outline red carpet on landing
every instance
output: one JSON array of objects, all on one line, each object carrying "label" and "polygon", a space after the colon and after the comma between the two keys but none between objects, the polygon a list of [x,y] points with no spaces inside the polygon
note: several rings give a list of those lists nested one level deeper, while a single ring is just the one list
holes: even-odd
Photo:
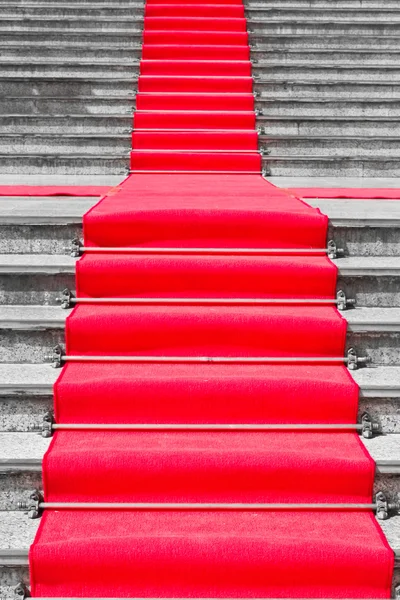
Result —
[{"label": "red carpet on landing", "polygon": [[[132,175],[84,215],[84,246],[103,248],[102,252],[85,254],[77,263],[76,288],[79,298],[143,298],[143,304],[79,304],[67,318],[66,354],[105,357],[103,362],[78,362],[65,365],[54,387],[55,418],[58,423],[111,424],[307,424],[357,423],[358,389],[343,363],[240,364],[242,358],[344,357],[346,346],[346,322],[333,305],[259,304],[250,299],[335,299],[337,270],[323,251],[327,243],[327,218],[290,193],[278,189],[261,178],[245,15],[241,0],[159,2],[148,0],[131,154]],[[233,598],[390,598],[394,557],[372,512],[364,511],[160,510],[46,510],[30,553],[32,595],[38,597]],[[44,499],[55,502],[88,502],[371,503],[375,466],[356,433],[313,431],[104,431],[56,431],[43,463]],[[239,364],[188,363],[188,358],[237,356]],[[132,356],[131,363],[107,362],[106,356]],[[134,361],[138,356],[154,357],[149,365]],[[115,252],[126,246],[141,252]]]}]

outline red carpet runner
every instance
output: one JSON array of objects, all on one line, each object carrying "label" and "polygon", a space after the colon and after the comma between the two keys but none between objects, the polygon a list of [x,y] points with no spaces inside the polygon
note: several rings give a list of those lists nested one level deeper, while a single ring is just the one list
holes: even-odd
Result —
[{"label": "red carpet runner", "polygon": [[[172,357],[344,356],[347,324],[334,307],[242,304],[239,299],[335,297],[336,268],[325,256],[252,254],[248,249],[277,248],[322,248],[326,246],[327,218],[261,179],[245,21],[242,2],[231,0],[220,5],[178,2],[166,6],[152,0],[146,10],[143,53],[131,164],[136,171],[191,171],[187,174],[135,173],[84,216],[84,246],[149,248],[146,254],[105,252],[85,255],[77,264],[77,293],[78,297],[165,298],[198,298],[197,304],[80,304],[67,319],[66,350],[69,355],[105,355],[154,356],[154,363],[68,363],[55,385],[55,413],[58,423],[225,424],[306,423],[356,423],[359,390],[344,366],[320,365],[177,363]],[[46,510],[29,557],[34,597],[292,598],[389,598],[394,558],[371,512],[302,512],[145,510],[135,511]],[[47,501],[184,502],[371,502],[375,466],[356,433],[318,432],[132,431],[57,431],[43,463],[44,492]],[[160,254],[150,248],[198,249]],[[206,304],[209,298],[227,299],[227,303]],[[156,357],[170,357],[170,362],[161,364]]]}]

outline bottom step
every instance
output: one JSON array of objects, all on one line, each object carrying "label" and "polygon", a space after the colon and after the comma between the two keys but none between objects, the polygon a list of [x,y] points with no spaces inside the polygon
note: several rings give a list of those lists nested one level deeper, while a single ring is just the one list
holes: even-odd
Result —
[{"label": "bottom step", "polygon": [[373,158],[363,158],[351,156],[345,157],[307,156],[303,156],[300,158],[290,156],[276,156],[263,159],[263,168],[266,176],[279,177],[320,177],[324,176],[339,177],[355,177],[359,178],[370,177],[400,177],[400,161],[390,156],[380,156],[379,159]]},{"label": "bottom step", "polygon": [[193,152],[189,151],[156,151],[152,150],[144,151],[140,150],[131,152],[131,170],[136,171],[226,171],[260,173],[261,169],[261,155],[257,152],[233,152],[197,151]]},{"label": "bottom step", "polygon": [[42,154],[6,154],[0,155],[1,170],[2,174],[14,174],[18,175],[22,172],[26,174],[61,175],[89,175],[93,176],[102,175],[120,175],[121,179],[129,172],[129,153],[125,155],[114,155],[110,156],[106,155],[101,156],[97,155],[76,155],[68,154],[64,155]]}]

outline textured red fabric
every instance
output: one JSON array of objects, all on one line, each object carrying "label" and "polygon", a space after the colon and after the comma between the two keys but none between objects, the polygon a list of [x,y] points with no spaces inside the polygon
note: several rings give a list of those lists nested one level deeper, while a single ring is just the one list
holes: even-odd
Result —
[{"label": "textured red fabric", "polygon": [[213,364],[121,364],[71,363],[65,367],[55,386],[55,408],[57,421],[68,423],[255,423],[356,423],[358,400],[358,389],[345,366],[318,366],[318,377],[315,376],[315,367],[308,365],[245,365]]},{"label": "textured red fabric", "polygon": [[134,130],[132,136],[132,145],[135,150],[144,149],[148,150],[153,149],[184,149],[191,150],[195,149],[204,150],[239,150],[243,151],[250,150],[256,150],[258,145],[258,135],[256,131],[191,131],[190,133],[183,131],[174,131],[173,135],[168,131],[142,131]]},{"label": "textured red fabric", "polygon": [[180,93],[160,94],[139,93],[136,98],[136,106],[137,110],[158,110],[162,107],[165,110],[210,110],[227,111],[231,110],[238,111],[254,111],[254,96],[251,94],[210,94],[193,93],[189,94]]},{"label": "textured red fabric", "polygon": [[[158,303],[78,304],[66,321],[66,354],[152,356],[152,363],[68,362],[54,387],[56,421],[63,423],[255,424],[300,423],[356,423],[359,391],[343,363],[246,364],[174,363],[170,357],[344,357],[347,323],[333,306],[242,303],[205,304],[201,298],[334,298],[337,270],[326,257],[327,218],[288,191],[279,190],[261,178],[246,24],[242,2],[162,2],[150,0],[145,10],[144,47],[133,135],[132,168],[137,171],[84,216],[84,244],[105,247],[101,254],[87,254],[77,263],[77,293],[87,297],[153,297]],[[30,553],[32,592],[35,597],[229,598],[389,598],[394,558],[371,512],[317,511],[147,511],[46,511]],[[45,499],[59,501],[327,502],[371,502],[375,466],[355,432],[165,431],[57,431],[42,464]],[[161,298],[200,298],[195,304],[169,304]],[[291,254],[259,252],[256,256],[250,249],[294,249]],[[142,247],[142,253],[112,251],[121,246]],[[319,249],[317,255],[299,253],[299,249]],[[177,248],[164,255],[150,248]],[[168,173],[138,173],[147,169]],[[192,173],[174,174],[187,168]]]},{"label": "textured red fabric", "polygon": [[139,92],[175,92],[179,91],[186,92],[205,92],[218,93],[222,91],[230,93],[248,93],[252,91],[252,86],[253,82],[251,77],[213,77],[209,76],[205,77],[193,76],[145,76],[141,75],[138,81],[138,88]]},{"label": "textured red fabric", "polygon": [[141,60],[140,65],[140,75],[184,75],[235,76],[241,76],[243,77],[251,75],[251,63],[248,61],[217,60],[212,60]]},{"label": "textured red fabric", "polygon": [[241,45],[248,48],[248,36],[247,31],[229,31],[219,30],[205,31],[197,30],[183,31],[147,30],[143,31],[143,42],[144,46],[148,47],[155,44],[171,44],[188,45],[189,47],[193,44],[202,44],[207,46],[212,45]]},{"label": "textured red fabric", "polygon": [[289,188],[288,191],[298,196],[306,198],[330,198],[367,199],[400,199],[400,189],[386,188],[303,188]]},{"label": "textured red fabric", "polygon": [[42,197],[51,196],[66,196],[89,197],[102,196],[110,190],[110,186],[39,186],[17,185],[4,185],[0,187],[0,196]]},{"label": "textured red fabric", "polygon": [[125,432],[60,432],[55,433],[50,452],[46,455],[44,466],[44,490],[48,501],[159,502],[368,502],[371,496],[375,466],[356,433],[282,432],[169,432],[165,431]]},{"label": "textured red fabric", "polygon": [[229,18],[244,18],[244,5],[242,4],[225,5],[207,4],[166,4],[150,4],[146,6],[146,17],[198,17]]},{"label": "textured red fabric", "polygon": [[178,31],[184,30],[189,31],[217,31],[240,32],[246,32],[246,18],[226,18],[204,17],[166,17],[145,17],[144,22],[145,29],[151,31],[151,30]]},{"label": "textured red fabric", "polygon": [[248,45],[194,45],[192,40],[192,45],[183,46],[182,44],[144,44],[142,50],[142,59],[184,59],[211,60],[215,59],[222,60],[250,60],[250,51]]},{"label": "textured red fabric", "polygon": [[281,191],[258,175],[159,175],[156,180],[153,175],[137,174],[129,177],[116,195],[108,196],[94,207],[84,216],[83,224],[86,245],[106,246],[137,246],[247,248],[323,248],[326,244],[328,219],[317,210]]},{"label": "textured red fabric", "polygon": [[324,256],[309,257],[305,260],[304,256],[235,256],[155,255],[140,256],[125,254],[87,254],[77,262],[76,279],[76,288],[78,297],[106,297],[110,290],[118,297],[137,297],[248,298],[335,298],[337,268]]},{"label": "textured red fabric", "polygon": [[245,511],[241,512],[151,511],[96,512],[92,511],[47,511],[30,555],[34,583],[33,596],[87,596],[92,597],[247,598],[389,598],[393,561],[393,555],[372,515],[367,513],[267,512]]},{"label": "textured red fabric", "polygon": [[346,322],[333,307],[300,307],[272,306],[267,308],[250,306],[233,307],[229,306],[108,306],[78,305],[68,318],[66,328],[66,347],[69,354],[179,356],[254,356],[327,356],[338,357],[343,356],[346,332]]},{"label": "textured red fabric", "polygon": [[227,152],[204,151],[200,152],[192,151],[153,151],[137,151],[131,152],[131,169],[141,171],[175,171],[206,172],[219,171],[223,172],[236,171],[259,173],[261,169],[261,158],[259,152],[249,152],[243,153],[239,151],[227,153]]}]

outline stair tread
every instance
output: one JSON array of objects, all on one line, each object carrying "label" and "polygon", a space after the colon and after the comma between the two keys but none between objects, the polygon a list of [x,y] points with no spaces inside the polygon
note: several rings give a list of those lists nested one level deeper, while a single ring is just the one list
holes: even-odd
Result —
[{"label": "stair tread", "polygon": [[[0,472],[13,469],[21,471],[31,468],[41,470],[42,459],[50,444],[51,439],[42,437],[40,433],[36,432],[0,432]],[[390,434],[382,435],[369,439],[360,438],[365,445],[377,465],[378,472],[382,466],[384,473],[389,473],[396,474],[400,473],[400,434],[395,434]]]},{"label": "stair tread", "polygon": [[[22,401],[28,396],[52,395],[52,388],[61,371],[52,368],[47,364],[24,364],[0,363],[0,396],[20,396]],[[383,397],[400,398],[400,366],[376,366],[378,367],[359,369],[352,372],[352,376],[360,387],[362,397],[368,397],[372,398]]]}]

